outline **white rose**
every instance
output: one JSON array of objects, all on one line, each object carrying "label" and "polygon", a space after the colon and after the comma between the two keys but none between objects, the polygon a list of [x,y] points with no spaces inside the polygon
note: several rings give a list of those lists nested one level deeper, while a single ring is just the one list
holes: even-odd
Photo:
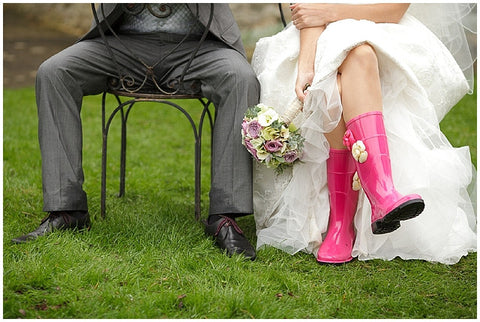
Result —
[{"label": "white rose", "polygon": [[359,191],[361,189],[361,185],[359,177],[357,172],[355,172],[352,183],[352,189],[355,191]]},{"label": "white rose", "polygon": [[365,145],[364,144],[361,140],[359,140],[352,145],[352,154],[355,160],[359,162],[359,163],[363,163],[367,160],[368,156]]},{"label": "white rose", "polygon": [[258,117],[258,121],[262,127],[264,127],[268,126],[274,122],[276,120],[278,120],[278,114],[274,109],[270,108],[269,108],[265,110],[261,109],[263,110],[258,114],[257,119]]}]

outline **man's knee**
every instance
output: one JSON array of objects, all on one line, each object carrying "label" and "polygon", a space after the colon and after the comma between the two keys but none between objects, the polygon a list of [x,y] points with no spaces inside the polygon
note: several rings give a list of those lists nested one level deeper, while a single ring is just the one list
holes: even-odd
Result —
[{"label": "man's knee", "polygon": [[238,86],[243,87],[254,88],[259,87],[257,78],[253,70],[247,60],[239,55],[237,57],[233,57],[229,59],[225,59],[222,68],[217,72],[223,76],[221,83],[226,86]]},{"label": "man's knee", "polygon": [[60,75],[65,69],[65,68],[62,57],[60,59],[58,54],[49,58],[42,63],[39,67],[37,71],[37,82],[49,79],[52,79],[60,77]]},{"label": "man's knee", "polygon": [[249,83],[256,83],[257,79],[256,75],[248,62],[246,60],[241,63],[242,64],[235,65],[233,70],[240,79],[244,80]]}]

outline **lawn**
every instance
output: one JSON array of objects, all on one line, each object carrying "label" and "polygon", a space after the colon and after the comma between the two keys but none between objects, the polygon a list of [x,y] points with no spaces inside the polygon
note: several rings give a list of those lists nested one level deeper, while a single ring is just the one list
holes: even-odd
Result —
[{"label": "lawn", "polygon": [[[33,242],[21,245],[11,244],[10,239],[35,228],[43,217],[40,156],[37,139],[37,123],[34,93],[32,87],[20,90],[4,90],[3,163],[3,318],[363,318],[477,318],[477,256],[474,252],[452,266],[415,260],[357,261],[338,266],[318,265],[312,255],[300,254],[292,256],[272,248],[261,249],[255,262],[224,256],[204,234],[202,224],[194,220],[194,189],[193,136],[188,124],[177,110],[150,104],[136,105],[129,118],[126,194],[124,198],[117,198],[119,163],[119,128],[117,123],[112,127],[109,146],[107,200],[107,219],[99,219],[100,205],[101,118],[99,96],[85,98],[83,109],[85,189],[89,196],[89,206],[93,219],[93,228],[87,232],[57,232]],[[476,95],[466,97],[450,112],[440,125],[454,146],[469,145],[476,165]],[[208,205],[209,167],[209,133],[207,128],[205,134],[202,171],[202,216],[206,218]],[[255,227],[252,215],[239,220],[249,240],[255,242]],[[189,110],[196,111],[195,106],[189,106]]]}]

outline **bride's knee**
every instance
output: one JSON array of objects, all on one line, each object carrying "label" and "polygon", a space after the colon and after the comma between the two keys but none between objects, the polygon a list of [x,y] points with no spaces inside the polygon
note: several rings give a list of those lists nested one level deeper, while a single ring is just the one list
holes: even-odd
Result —
[{"label": "bride's knee", "polygon": [[378,62],[375,50],[368,44],[361,44],[350,51],[347,56],[342,66],[343,68],[347,65],[353,65],[359,68],[365,69],[367,70],[372,68],[377,69],[378,65]]}]

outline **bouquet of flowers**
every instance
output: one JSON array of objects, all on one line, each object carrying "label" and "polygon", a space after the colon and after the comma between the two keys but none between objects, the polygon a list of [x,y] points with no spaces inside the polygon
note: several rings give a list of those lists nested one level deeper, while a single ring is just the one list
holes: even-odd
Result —
[{"label": "bouquet of flowers", "polygon": [[273,108],[263,104],[259,104],[249,108],[246,112],[242,124],[242,143],[258,162],[265,164],[267,167],[275,169],[281,173],[285,167],[290,166],[296,161],[300,159],[302,154],[304,139],[297,128],[290,122],[301,108],[300,101],[296,100],[294,105],[293,103],[284,115],[279,115]]}]

